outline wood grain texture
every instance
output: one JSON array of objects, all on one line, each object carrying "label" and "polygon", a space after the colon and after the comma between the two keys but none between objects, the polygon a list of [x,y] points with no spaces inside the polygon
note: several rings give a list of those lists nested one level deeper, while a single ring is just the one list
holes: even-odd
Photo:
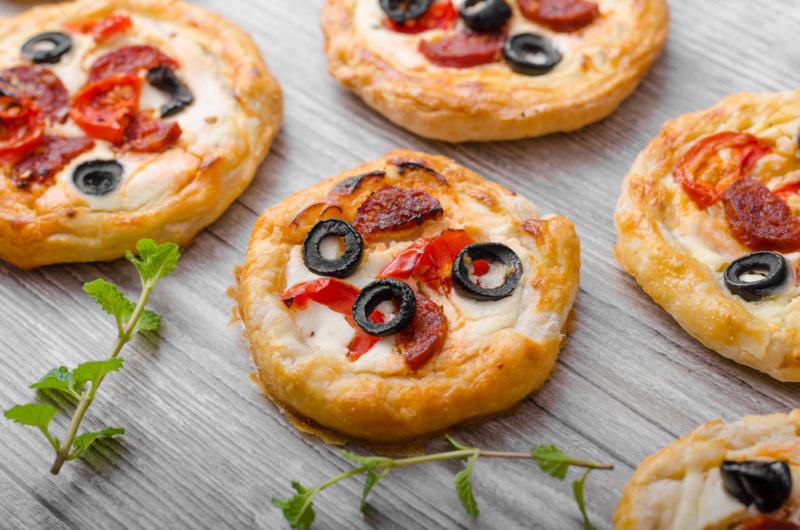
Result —
[{"label": "wood grain texture", "polygon": [[[519,142],[455,146],[419,139],[389,124],[328,78],[317,21],[321,0],[197,0],[201,4],[232,19],[253,34],[286,93],[286,125],[252,186],[220,221],[201,234],[186,251],[179,271],[161,285],[152,302],[166,322],[158,337],[139,338],[125,353],[126,369],[109,379],[87,417],[86,426],[123,425],[129,432],[122,440],[103,444],[84,461],[68,464],[59,477],[49,476],[50,450],[35,432],[0,421],[0,528],[287,528],[269,498],[286,495],[291,478],[312,485],[348,467],[330,447],[297,433],[247,379],[252,366],[237,329],[229,325],[231,303],[224,292],[233,283],[232,268],[243,261],[249,234],[258,212],[316,181],[399,146],[447,155],[533,200],[542,213],[555,212],[571,217],[583,242],[583,276],[574,325],[551,382],[507,416],[453,432],[469,444],[520,451],[536,443],[554,443],[573,453],[616,464],[616,472],[593,475],[587,492],[591,514],[599,528],[606,528],[624,484],[641,458],[707,419],[787,410],[798,405],[798,385],[779,384],[765,376],[722,359],[692,340],[621,271],[612,258],[614,205],[623,177],[636,155],[667,119],[709,106],[732,92],[792,89],[800,83],[800,59],[795,46],[800,19],[796,0],[671,1],[672,27],[667,49],[638,91],[611,118],[577,133]],[[361,484],[350,481],[325,492],[317,501],[318,528],[580,528],[569,485],[544,477],[531,463],[492,461],[477,464],[475,485],[482,515],[474,523],[462,512],[451,486],[457,463],[400,471],[377,486],[365,516],[356,511]],[[114,330],[81,291],[81,283],[101,275],[134,291],[138,286],[131,266],[123,262],[20,271],[0,263],[0,409],[34,398],[26,386],[56,364],[71,365],[106,354]],[[27,5],[0,0],[0,15],[10,15]],[[65,415],[59,415],[56,430],[63,433]],[[443,449],[443,443],[430,442],[428,450]]]}]

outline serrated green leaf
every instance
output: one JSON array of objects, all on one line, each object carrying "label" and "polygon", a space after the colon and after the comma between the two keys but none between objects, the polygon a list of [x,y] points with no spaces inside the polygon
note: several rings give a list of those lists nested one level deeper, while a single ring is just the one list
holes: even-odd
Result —
[{"label": "serrated green leaf", "polygon": [[157,332],[161,326],[161,319],[159,315],[150,310],[144,310],[136,327],[136,332],[146,331],[147,332]]},{"label": "serrated green leaf", "polygon": [[456,474],[454,480],[455,488],[459,498],[467,513],[473,518],[479,517],[479,511],[476,500],[473,493],[471,482],[472,474],[474,465],[480,455],[476,453],[468,459],[465,469]]},{"label": "serrated green leaf", "polygon": [[583,518],[585,530],[595,530],[589,519],[585,505],[585,499],[584,495],[585,485],[587,479],[592,470],[591,469],[587,469],[579,480],[575,480],[572,484],[572,490],[580,511]]},{"label": "serrated green leaf", "polygon": [[76,437],[73,441],[72,452],[67,459],[72,460],[81,457],[97,439],[110,438],[117,435],[121,435],[125,433],[124,428],[115,428],[109,427],[100,431],[84,433]]},{"label": "serrated green leaf", "polygon": [[315,513],[313,509],[313,498],[318,493],[319,489],[306,489],[300,483],[293,481],[292,486],[298,493],[290,499],[272,499],[273,505],[282,509],[285,518],[292,528],[300,530],[308,530],[315,519]]},{"label": "serrated green leaf", "polygon": [[459,450],[466,450],[473,449],[468,447],[467,447],[462,444],[454,439],[454,438],[447,434],[445,434],[445,437],[448,442],[454,449]]},{"label": "serrated green leaf", "polygon": [[54,407],[44,404],[24,404],[22,405],[17,405],[8,410],[4,414],[5,418],[9,419],[22,425],[38,428],[47,439],[56,451],[58,451],[58,440],[49,433],[49,425],[57,411]]},{"label": "serrated green leaf", "polygon": [[127,259],[133,263],[139,271],[143,284],[153,286],[161,279],[169,275],[176,267],[180,257],[179,247],[173,243],[156,244],[152,239],[142,239],[137,244],[137,248],[138,258],[131,252],[127,252]]},{"label": "serrated green leaf", "polygon": [[96,382],[108,373],[121,369],[124,361],[120,358],[112,358],[102,361],[92,361],[81,364],[73,370],[73,377],[77,384],[81,384],[87,382]]},{"label": "serrated green leaf", "polygon": [[367,475],[363,490],[359,508],[361,512],[365,511],[367,504],[367,499],[370,493],[379,480],[383,479],[392,470],[388,468],[377,474],[371,471]]},{"label": "serrated green leaf", "polygon": [[114,317],[121,332],[123,327],[129,320],[136,306],[127,299],[122,291],[115,285],[102,279],[98,279],[84,284],[83,289],[96,303],[102,307],[105,312]]},{"label": "serrated green leaf", "polygon": [[566,476],[567,470],[574,460],[554,445],[541,445],[533,448],[531,452],[533,458],[537,463],[542,471],[556,478],[563,480]]},{"label": "serrated green leaf", "polygon": [[71,371],[63,365],[59,367],[51,370],[38,381],[29,387],[37,390],[54,390],[62,392],[80,400],[80,395]]}]

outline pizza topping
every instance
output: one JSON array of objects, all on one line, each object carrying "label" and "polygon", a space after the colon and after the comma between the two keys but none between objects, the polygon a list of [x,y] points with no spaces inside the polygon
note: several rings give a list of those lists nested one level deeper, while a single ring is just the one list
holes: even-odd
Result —
[{"label": "pizza topping", "polygon": [[[411,34],[419,33],[434,29],[451,29],[455,24],[459,15],[450,0],[438,1],[432,4],[431,0],[381,0],[381,5],[387,14],[387,18],[383,23],[385,27],[397,32]],[[392,5],[397,6],[397,10],[393,10],[394,15],[390,15],[388,10]],[[413,15],[408,17],[404,14]],[[403,11],[403,6],[407,6]]]},{"label": "pizza topping", "polygon": [[439,183],[447,186],[449,184],[444,176],[432,168],[418,161],[405,160],[395,162],[398,174],[405,177],[409,173],[420,171],[424,172],[434,177]]},{"label": "pizza topping", "polygon": [[45,136],[43,142],[18,162],[14,166],[12,175],[14,184],[19,188],[27,188],[33,184],[46,184],[67,164],[76,157],[94,146],[94,142],[86,138],[69,138],[57,136]]},{"label": "pizza topping", "polygon": [[389,186],[377,190],[370,195],[358,209],[353,224],[362,236],[368,236],[380,232],[405,230],[421,224],[428,220],[440,217],[444,212],[439,200],[422,190]]},{"label": "pizza topping", "polygon": [[422,40],[419,44],[419,51],[433,64],[444,67],[467,68],[499,61],[506,38],[504,33],[466,33],[460,32],[442,36],[429,40]]},{"label": "pizza topping", "polygon": [[117,49],[98,58],[91,66],[89,72],[89,82],[95,82],[119,74],[137,74],[142,71],[151,69],[161,66],[166,66],[172,68],[177,68],[178,64],[175,60],[150,45],[135,45]]},{"label": "pizza topping", "polygon": [[130,17],[126,15],[112,15],[105,18],[72,22],[65,25],[67,30],[91,35],[96,42],[101,42],[114,35],[128,31],[133,27]]},{"label": "pizza topping", "polygon": [[[360,328],[356,326],[356,334],[349,344],[347,356],[352,361],[356,361],[363,355],[368,352],[371,348],[381,340],[381,337],[371,335],[365,332]],[[386,321],[382,313],[376,309],[369,316],[369,320],[377,324],[381,324]]]},{"label": "pizza topping", "polygon": [[35,102],[49,118],[62,123],[68,115],[69,103],[69,95],[63,84],[56,74],[49,69],[44,67],[29,65],[23,65],[0,70],[0,81],[13,86],[19,93]]},{"label": "pizza topping", "polygon": [[753,250],[769,250],[781,252],[790,252],[800,249],[800,222],[792,216],[792,212],[786,201],[773,193],[761,183],[749,178],[744,178],[733,183],[722,195],[725,215],[733,236],[739,243]]},{"label": "pizza topping", "polygon": [[122,179],[123,167],[120,163],[114,160],[94,160],[81,163],[76,167],[73,173],[73,183],[78,190],[87,195],[94,196],[101,196],[112,192],[118,187]]},{"label": "pizza topping", "polygon": [[[705,137],[695,143],[679,160],[674,171],[674,179],[702,211],[717,202],[730,184],[744,177],[761,157],[770,152],[770,147],[752,134],[727,131]],[[719,154],[726,149],[731,156],[723,157]]]},{"label": "pizza topping", "polygon": [[170,101],[161,106],[160,111],[161,117],[169,117],[175,115],[194,102],[194,97],[189,89],[176,75],[173,69],[170,66],[162,65],[148,70],[147,79],[149,83],[159,90],[166,93],[170,96]]},{"label": "pizza topping", "polygon": [[789,521],[784,521],[762,515],[760,515],[755,518],[745,523],[741,527],[737,527],[737,530],[800,530],[800,526],[797,525]]},{"label": "pizza topping", "polygon": [[740,462],[724,461],[720,467],[724,490],[746,506],[754,505],[760,512],[765,513],[772,512],[780,508],[789,498],[792,488],[792,478],[790,469],[786,462],[780,461],[744,461]]},{"label": "pizza topping", "polygon": [[13,163],[39,145],[44,139],[45,122],[43,113],[39,107],[29,99],[21,95],[10,85],[0,82],[0,160]]},{"label": "pizza topping", "polygon": [[359,293],[357,288],[345,282],[330,278],[325,278],[298,284],[286,290],[279,295],[280,300],[288,307],[293,307],[304,310],[309,300],[322,304],[334,311],[350,318],[354,302]]},{"label": "pizza topping", "polygon": [[411,370],[418,370],[429,360],[440,351],[445,341],[448,329],[448,323],[442,307],[432,301],[422,293],[416,293],[416,310],[412,319],[408,326],[396,336],[396,342],[399,352]]},{"label": "pizza topping", "polygon": [[[366,333],[373,336],[383,337],[395,334],[406,328],[413,319],[416,308],[416,299],[414,293],[406,283],[390,279],[382,279],[370,283],[361,290],[352,307],[352,316],[357,326]],[[388,321],[376,322],[369,318],[381,303],[392,301],[397,309]],[[375,320],[384,320],[383,317]]]},{"label": "pizza topping", "polygon": [[[312,272],[318,275],[340,278],[344,278],[353,274],[361,261],[363,254],[363,240],[354,227],[345,221],[336,219],[328,219],[317,222],[306,236],[303,242],[303,260],[306,267]],[[323,242],[328,240],[340,240],[344,242],[344,252],[333,256],[324,256],[320,248]]]},{"label": "pizza topping", "polygon": [[451,271],[453,262],[461,250],[474,241],[462,230],[446,230],[437,236],[417,241],[399,254],[386,266],[379,272],[378,277],[405,280],[412,277],[422,280],[429,288],[437,290],[443,288],[449,292],[451,285]]},{"label": "pizza topping", "polygon": [[525,17],[558,32],[570,32],[578,30],[590,24],[599,14],[599,8],[596,2],[585,0],[518,0],[519,7]]},{"label": "pizza topping", "polygon": [[142,86],[142,81],[138,76],[129,74],[121,74],[102,79],[88,85],[82,89],[74,96],[70,112],[73,119],[76,123],[88,136],[114,143],[121,143],[131,119],[137,109]]},{"label": "pizza topping", "polygon": [[512,10],[506,0],[466,0],[459,9],[459,13],[465,25],[473,31],[485,33],[499,32],[512,16]]},{"label": "pizza topping", "polygon": [[168,122],[153,118],[143,113],[136,113],[131,117],[124,134],[122,147],[126,150],[137,152],[160,153],[174,146],[182,134],[182,130],[178,122]]},{"label": "pizza topping", "polygon": [[730,264],[725,271],[723,276],[725,285],[732,294],[737,295],[747,301],[757,301],[776,293],[784,285],[788,275],[788,269],[786,261],[782,255],[772,252],[757,252],[738,259]]},{"label": "pizza topping", "polygon": [[349,177],[337,184],[329,195],[329,198],[334,198],[351,195],[359,189],[362,184],[370,180],[379,180],[385,177],[386,173],[382,170],[377,170],[365,174]]},{"label": "pizza topping", "polygon": [[[478,301],[493,301],[502,299],[511,295],[519,284],[522,274],[522,265],[519,256],[509,247],[500,243],[475,243],[464,247],[453,262],[452,275],[454,284],[463,295]],[[505,272],[502,284],[496,287],[484,287],[479,285],[471,279],[469,265],[476,260],[486,260],[490,262],[499,262],[505,268]]]},{"label": "pizza topping", "polygon": [[531,76],[536,76],[548,73],[562,61],[562,55],[548,38],[532,33],[522,33],[513,36],[506,41],[503,50],[503,56],[509,66],[514,72]]},{"label": "pizza topping", "polygon": [[477,259],[472,261],[473,275],[478,277],[487,275],[490,270],[491,266],[488,260],[481,259]]},{"label": "pizza topping", "polygon": [[73,41],[71,37],[65,33],[52,31],[38,34],[25,41],[21,49],[21,55],[25,58],[37,64],[55,64],[59,62],[63,56],[70,51],[73,45]]}]

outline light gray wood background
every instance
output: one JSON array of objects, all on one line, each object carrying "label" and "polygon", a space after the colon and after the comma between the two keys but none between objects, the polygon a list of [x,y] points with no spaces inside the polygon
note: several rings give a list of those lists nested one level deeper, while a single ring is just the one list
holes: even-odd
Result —
[{"label": "light gray wood background", "polygon": [[[583,242],[583,273],[574,326],[551,382],[509,416],[453,432],[468,444],[519,451],[537,443],[554,443],[575,454],[617,465],[617,471],[592,475],[587,495],[592,518],[606,529],[622,489],[638,462],[656,449],[710,418],[785,411],[797,405],[798,389],[722,359],[690,338],[625,275],[612,259],[614,203],[623,177],[634,158],[665,120],[706,107],[732,92],[791,89],[800,82],[800,56],[797,52],[800,11],[797,0],[671,0],[672,26],[668,47],[640,88],[613,116],[578,133],[510,143],[456,146],[422,140],[389,124],[328,78],[317,19],[321,0],[197,0],[200,4],[231,18],[253,34],[286,93],[285,126],[250,189],[186,251],[179,271],[159,287],[152,304],[166,320],[159,337],[142,338],[125,352],[126,368],[108,379],[85,422],[86,426],[123,425],[129,432],[120,442],[104,444],[86,460],[68,464],[60,476],[50,476],[51,451],[36,432],[2,421],[0,425],[0,528],[286,528],[270,497],[287,495],[291,478],[311,486],[348,467],[329,445],[297,433],[247,378],[252,366],[236,327],[229,326],[231,301],[226,297],[235,266],[243,261],[250,231],[259,212],[315,181],[399,146],[445,154],[535,201],[542,213],[555,212],[572,217]],[[352,480],[325,492],[317,501],[318,528],[579,528],[579,520],[568,484],[544,476],[530,463],[491,461],[477,464],[475,486],[482,514],[474,523],[462,511],[450,484],[458,464],[444,464],[397,472],[377,487],[365,516],[356,511],[361,484]],[[120,263],[50,267],[26,273],[0,263],[0,410],[35,397],[26,386],[52,367],[104,356],[110,346],[114,328],[81,292],[81,284],[100,275],[135,291],[137,283],[130,264]],[[0,15],[13,14],[26,5],[0,1]],[[63,433],[65,415],[59,416],[55,430]],[[428,450],[445,447],[434,440]]]}]

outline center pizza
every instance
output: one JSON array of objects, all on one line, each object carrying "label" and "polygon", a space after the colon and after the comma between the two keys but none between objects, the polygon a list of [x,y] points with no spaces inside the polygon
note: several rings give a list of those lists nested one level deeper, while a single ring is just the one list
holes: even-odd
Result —
[{"label": "center pizza", "polygon": [[292,196],[263,213],[255,227],[237,290],[238,308],[261,383],[276,403],[323,426],[357,438],[386,441],[407,439],[431,433],[469,419],[504,411],[542,385],[553,370],[579,280],[579,243],[570,220],[557,216],[540,217],[529,201],[444,158],[397,150],[374,162],[351,169]]},{"label": "center pizza", "polygon": [[326,0],[321,14],[331,74],[393,122],[422,136],[456,142],[513,139],[577,129],[609,115],[634,89],[657,56],[667,38],[668,16],[666,0]]},{"label": "center pizza", "polygon": [[278,129],[282,113],[282,95],[250,37],[220,17],[177,0],[83,0],[32,9],[22,15],[0,21],[0,257],[24,268],[60,262],[104,260],[120,257],[142,237],[187,244],[198,231],[215,220],[248,185]]}]

